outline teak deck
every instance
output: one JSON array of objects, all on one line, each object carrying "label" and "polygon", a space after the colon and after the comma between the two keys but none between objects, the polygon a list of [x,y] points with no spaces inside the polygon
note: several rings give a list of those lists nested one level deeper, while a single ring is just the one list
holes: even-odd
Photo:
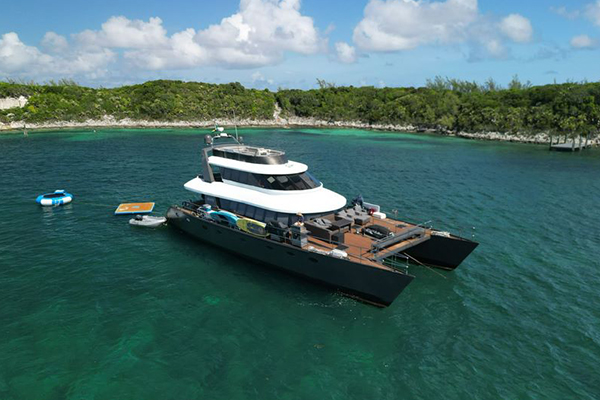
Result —
[{"label": "teak deck", "polygon": [[[385,269],[394,269],[373,260],[374,255],[371,251],[372,244],[377,240],[361,233],[357,233],[357,230],[374,225],[384,226],[397,235],[415,227],[416,225],[387,218],[382,220],[371,216],[369,223],[362,226],[354,225],[344,234],[344,243],[340,244],[334,243],[330,243],[325,240],[309,235],[309,245],[319,249],[329,251],[344,245],[343,251],[347,253],[350,260],[362,264]],[[408,238],[378,252],[384,258],[386,253],[392,254],[397,249],[415,242],[422,239],[416,238]],[[334,220],[334,215],[322,217]],[[425,235],[429,236],[431,231],[427,229]]]}]

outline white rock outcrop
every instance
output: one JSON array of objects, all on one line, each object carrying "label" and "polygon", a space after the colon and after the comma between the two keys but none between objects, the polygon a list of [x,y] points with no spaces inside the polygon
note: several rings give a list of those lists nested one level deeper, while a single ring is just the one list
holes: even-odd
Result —
[{"label": "white rock outcrop", "polygon": [[4,98],[0,98],[0,110],[3,110],[17,107],[21,108],[23,107],[27,104],[28,100],[25,96],[21,96],[17,98],[10,98],[12,97]]}]

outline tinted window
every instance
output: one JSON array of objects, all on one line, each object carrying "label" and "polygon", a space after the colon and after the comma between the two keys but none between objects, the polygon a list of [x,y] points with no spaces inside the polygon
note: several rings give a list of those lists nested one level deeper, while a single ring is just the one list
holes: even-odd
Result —
[{"label": "tinted window", "polygon": [[229,180],[252,186],[275,190],[305,190],[315,188],[320,186],[321,182],[314,178],[310,173],[306,172],[301,174],[285,175],[268,175],[254,174],[243,171],[228,170],[223,168],[222,173],[223,178]]},{"label": "tinted window", "polygon": [[265,210],[261,208],[257,208],[256,211],[254,218],[255,219],[259,221],[260,221],[264,220],[265,212]]},{"label": "tinted window", "polygon": [[215,197],[211,196],[205,196],[205,202],[210,205],[213,206],[217,206],[217,203]]},{"label": "tinted window", "polygon": [[266,211],[265,214],[264,220],[267,221],[276,219],[276,213],[272,211]]}]

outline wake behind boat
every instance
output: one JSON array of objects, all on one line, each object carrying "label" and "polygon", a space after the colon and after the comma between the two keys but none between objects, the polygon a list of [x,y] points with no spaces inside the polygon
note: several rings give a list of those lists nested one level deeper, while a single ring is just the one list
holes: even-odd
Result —
[{"label": "wake behind boat", "polygon": [[[245,145],[234,137],[221,131],[217,135],[204,137],[206,145],[203,150],[202,173],[185,184],[186,189],[197,194],[198,198],[169,208],[166,216],[172,225],[197,238],[232,252],[338,289],[343,293],[378,306],[388,306],[414,278],[403,266],[407,262],[453,270],[478,246],[476,242],[428,227],[390,218],[376,204],[366,203],[360,196],[348,207],[346,198],[328,189],[308,171],[308,167],[304,164],[288,160],[283,151]],[[230,142],[220,144],[214,141]]]}]

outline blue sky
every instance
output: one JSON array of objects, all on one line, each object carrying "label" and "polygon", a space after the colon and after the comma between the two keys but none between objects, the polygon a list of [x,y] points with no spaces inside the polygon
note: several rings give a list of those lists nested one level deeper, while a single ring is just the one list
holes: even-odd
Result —
[{"label": "blue sky", "polygon": [[311,88],[319,77],[339,85],[419,86],[437,75],[483,82],[490,77],[505,85],[514,74],[535,84],[600,79],[600,0],[497,1],[485,0],[347,0],[323,0],[159,1],[56,1],[5,2],[0,15],[0,78],[42,81],[69,77],[89,86],[114,86],[156,79],[177,79],[214,82],[238,81],[247,87],[268,88]]}]

